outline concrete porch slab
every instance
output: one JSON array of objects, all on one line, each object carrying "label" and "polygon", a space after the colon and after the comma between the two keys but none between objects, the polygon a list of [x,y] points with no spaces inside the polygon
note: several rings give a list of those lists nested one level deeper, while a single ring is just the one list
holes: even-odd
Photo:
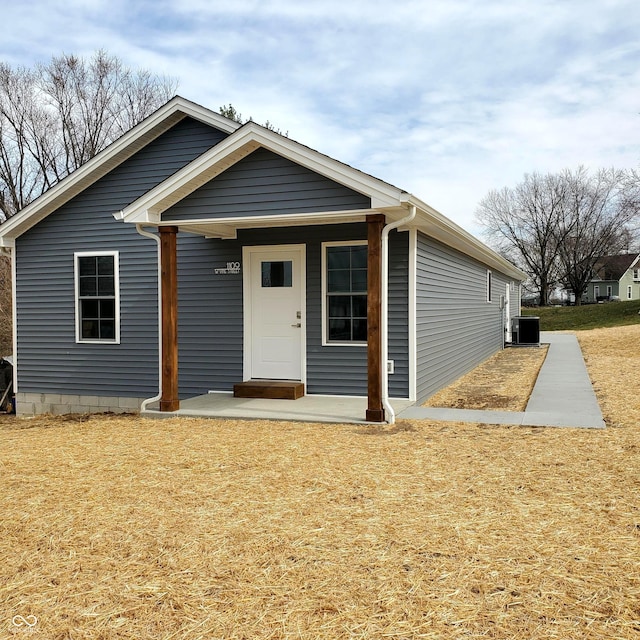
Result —
[{"label": "concrete porch slab", "polygon": [[[356,397],[307,395],[296,400],[269,399],[253,398],[234,398],[232,393],[211,393],[182,400],[178,412],[161,412],[156,409],[147,410],[141,414],[145,417],[169,418],[174,417],[192,417],[281,420],[328,423],[350,423],[361,424],[366,423],[365,416],[368,399]],[[410,400],[392,399],[391,404],[397,414],[413,404]]]}]

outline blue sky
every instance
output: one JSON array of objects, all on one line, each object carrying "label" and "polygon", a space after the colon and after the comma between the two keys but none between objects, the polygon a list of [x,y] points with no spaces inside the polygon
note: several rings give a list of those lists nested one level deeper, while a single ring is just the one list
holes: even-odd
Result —
[{"label": "blue sky", "polygon": [[214,110],[229,103],[258,122],[270,121],[294,139],[415,194],[471,232],[479,234],[472,218],[478,202],[490,189],[517,184],[525,173],[555,171],[568,167],[638,167],[640,163],[640,4],[635,0],[273,0],[31,0],[24,2],[0,0],[4,28],[0,46],[0,60],[10,64],[31,66],[63,52],[89,56],[100,47],[118,56],[129,66],[175,77],[179,81],[178,94]]}]

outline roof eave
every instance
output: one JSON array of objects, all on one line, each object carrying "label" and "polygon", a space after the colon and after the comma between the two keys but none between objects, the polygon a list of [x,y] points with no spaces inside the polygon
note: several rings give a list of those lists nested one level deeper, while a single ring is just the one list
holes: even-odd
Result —
[{"label": "roof eave", "polygon": [[427,235],[477,260],[483,264],[503,273],[516,280],[522,282],[528,279],[528,275],[523,271],[501,256],[478,239],[438,211],[412,195],[408,194],[407,203],[416,206],[418,214],[413,226]]}]

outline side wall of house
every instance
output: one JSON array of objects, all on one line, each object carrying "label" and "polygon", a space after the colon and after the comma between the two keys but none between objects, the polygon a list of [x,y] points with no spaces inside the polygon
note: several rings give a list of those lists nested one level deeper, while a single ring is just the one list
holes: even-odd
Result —
[{"label": "side wall of house", "polygon": [[[18,384],[17,411],[24,414],[50,412],[111,410],[137,408],[139,399],[156,394],[158,385],[157,264],[156,243],[140,236],[132,226],[114,220],[113,215],[225,137],[223,133],[194,120],[186,118],[23,235],[16,241],[17,359]],[[86,344],[76,343],[75,322],[74,251],[119,251],[120,270],[121,343]]]},{"label": "side wall of house", "polygon": [[[622,301],[629,300],[636,300],[640,299],[640,280],[633,280],[633,268],[627,270],[620,280],[620,291],[619,296]],[[631,287],[631,298],[629,295],[629,287]],[[636,265],[636,269],[640,267]]]},{"label": "side wall of house", "polygon": [[[321,289],[321,255],[323,242],[358,240],[366,239],[366,224],[336,225],[245,230],[240,231],[236,240],[217,240],[182,234],[178,236],[179,304],[179,385],[181,398],[211,391],[230,391],[235,383],[243,380],[243,299],[241,274],[216,275],[214,270],[231,262],[242,262],[242,246],[304,244],[306,248],[307,292],[306,296],[307,376],[307,392],[311,394],[367,395],[367,359],[366,346],[327,346],[322,344]],[[395,373],[390,378],[390,396],[407,398],[409,386],[408,321],[408,234],[393,232],[390,236],[390,342],[389,357],[395,360]]]},{"label": "side wall of house", "polygon": [[[423,401],[434,393],[473,368],[497,351],[504,347],[504,314],[501,308],[501,296],[505,296],[505,287],[512,282],[509,278],[456,251],[423,234],[418,232],[416,276],[416,343],[417,376],[416,393],[418,402]],[[510,294],[511,315],[516,315],[518,308],[518,287],[516,282]],[[491,271],[492,290],[491,301],[487,301],[487,270]]]}]

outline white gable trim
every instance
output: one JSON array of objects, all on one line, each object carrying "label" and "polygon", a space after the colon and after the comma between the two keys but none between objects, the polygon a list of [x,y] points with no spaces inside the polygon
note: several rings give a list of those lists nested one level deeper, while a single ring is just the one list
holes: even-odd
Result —
[{"label": "white gable trim", "polygon": [[14,240],[85,189],[186,117],[194,118],[227,133],[235,132],[241,125],[181,97],[177,96],[111,144],[100,153],[59,182],[21,211],[0,226],[0,246],[12,247]]},{"label": "white gable trim", "polygon": [[158,223],[162,213],[200,187],[259,148],[265,148],[300,165],[371,198],[371,209],[400,207],[404,192],[397,188],[254,123],[250,122],[216,145],[117,214],[115,218],[133,223]]}]

